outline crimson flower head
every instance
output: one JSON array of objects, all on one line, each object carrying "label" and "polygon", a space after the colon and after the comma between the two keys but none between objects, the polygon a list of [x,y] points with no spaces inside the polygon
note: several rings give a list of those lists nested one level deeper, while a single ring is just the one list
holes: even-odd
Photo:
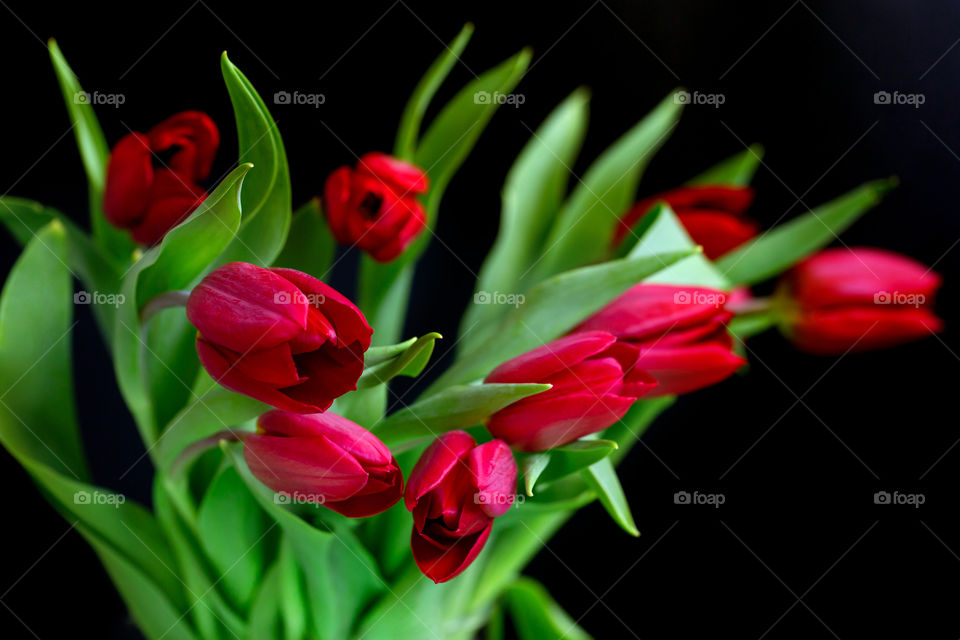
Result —
[{"label": "crimson flower head", "polygon": [[333,288],[302,272],[281,268],[268,269],[241,262],[232,262],[215,269],[194,288],[187,301],[187,317],[198,331],[196,346],[201,365],[223,386],[285,410],[301,413],[319,412],[328,408],[336,397],[354,389],[363,369],[364,354],[370,345],[372,330],[358,308]]},{"label": "crimson flower head", "polygon": [[291,501],[320,504],[349,517],[367,517],[384,511],[400,500],[403,490],[402,473],[390,451],[376,436],[350,420],[329,412],[305,415],[273,409],[259,417],[257,433],[243,437],[244,457],[252,473],[262,482]]},{"label": "crimson flower head", "polygon": [[745,186],[727,185],[699,185],[676,188],[639,201],[624,215],[616,229],[613,244],[619,245],[638,221],[658,201],[666,202],[676,214],[694,242],[703,246],[705,255],[712,260],[725,254],[755,236],[759,227],[743,215],[752,202],[754,195],[753,189]]},{"label": "crimson flower head", "polygon": [[800,263],[782,279],[779,292],[783,307],[781,326],[788,337],[799,349],[816,354],[831,355],[886,347],[918,339],[943,330],[943,322],[931,311],[934,298],[942,280],[939,275],[911,258],[877,248],[836,248],[822,251]]},{"label": "crimson flower head", "polygon": [[641,283],[631,288],[581,325],[576,331],[605,331],[617,337],[618,343],[636,354],[635,366],[649,373],[659,383],[651,396],[662,396],[686,393],[721,382],[747,362],[732,352],[732,340],[725,326],[733,314],[724,308],[728,297],[724,292],[703,288]]},{"label": "crimson flower head", "polygon": [[636,350],[619,343],[613,334],[602,331],[586,331],[561,338],[519,356],[500,365],[484,379],[488,383],[543,383],[553,385],[551,389],[520,400],[493,414],[486,425],[490,433],[522,451],[539,451],[557,447],[609,427],[623,416],[636,399],[651,392],[658,383],[637,364]]},{"label": "crimson flower head", "polygon": [[466,431],[451,431],[440,436],[426,449],[411,472],[404,496],[405,507],[413,514],[414,525],[411,542],[414,559],[422,572],[436,583],[448,581],[463,571],[481,551],[491,531],[494,518],[503,514],[511,507],[516,491],[517,467],[509,446],[501,440],[494,440],[478,446],[473,438]]},{"label": "crimson flower head", "polygon": [[207,178],[219,143],[219,134],[215,124],[204,112],[186,111],[168,118],[145,133],[131,132],[122,138],[112,150],[108,165],[103,203],[104,215],[113,226],[129,230],[135,242],[150,245],[158,243],[166,233],[181,221],[202,202],[207,193],[197,183]]},{"label": "crimson flower head", "polygon": [[325,212],[332,233],[340,244],[355,245],[379,262],[388,262],[396,258],[426,227],[426,213],[416,197],[428,190],[428,176],[417,167],[382,153],[372,152],[360,158],[355,169],[347,166],[336,169],[326,180],[324,191]]}]

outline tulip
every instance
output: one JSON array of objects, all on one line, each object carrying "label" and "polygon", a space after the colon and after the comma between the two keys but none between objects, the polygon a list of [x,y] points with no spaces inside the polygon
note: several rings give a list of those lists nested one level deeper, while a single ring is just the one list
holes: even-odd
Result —
[{"label": "tulip", "polygon": [[517,467],[509,446],[501,440],[494,440],[478,446],[472,437],[464,431],[451,431],[440,436],[426,449],[411,472],[404,496],[405,507],[413,514],[414,525],[411,538],[413,556],[420,570],[436,583],[448,581],[464,570],[478,555],[490,534],[494,519],[509,510],[516,492]]},{"label": "tulip", "polygon": [[624,215],[615,231],[614,245],[619,245],[639,220],[659,201],[665,201],[676,214],[694,242],[703,246],[705,255],[712,260],[725,254],[755,236],[757,232],[757,225],[742,215],[753,201],[754,193],[750,187],[727,185],[704,185],[677,188],[639,201]]},{"label": "tulip", "polygon": [[920,263],[902,255],[876,248],[836,248],[822,251],[800,263],[783,277],[776,298],[781,315],[780,322],[783,332],[799,348],[813,354],[830,355],[881,348],[912,341],[943,330],[943,321],[932,312],[932,303],[942,280],[940,276]]},{"label": "tulip", "polygon": [[262,483],[291,500],[320,504],[349,517],[366,517],[382,512],[398,502],[403,492],[403,480],[401,471],[390,451],[376,436],[350,420],[329,412],[305,415],[272,409],[257,420],[257,433],[243,437],[244,457],[251,471]]},{"label": "tulip", "polygon": [[[157,125],[146,134],[132,132],[123,137],[112,150],[108,164],[103,203],[105,217],[113,226],[129,230],[135,242],[150,245],[158,243],[166,233],[181,221],[203,201],[207,193],[196,183],[207,178],[219,141],[219,133],[213,121],[204,112],[188,111],[173,116]],[[165,165],[158,158],[170,154]]]},{"label": "tulip", "polygon": [[396,258],[425,228],[426,216],[423,206],[416,200],[416,195],[426,193],[429,179],[419,168],[381,153],[367,153],[360,159],[356,168],[346,166],[338,168],[326,180],[324,191],[325,212],[332,233],[340,244],[355,245],[379,262],[388,262]]},{"label": "tulip", "polygon": [[618,421],[637,398],[650,393],[658,383],[636,363],[636,353],[628,347],[618,344],[615,336],[603,331],[589,331],[560,338],[497,366],[484,381],[488,383],[543,383],[552,385],[551,389],[520,400],[493,414],[486,425],[490,433],[522,451],[539,451],[557,447],[604,429]]},{"label": "tulip", "polygon": [[732,340],[725,326],[733,314],[724,308],[727,298],[726,294],[712,289],[641,283],[631,288],[581,325],[576,331],[605,331],[617,337],[619,343],[636,354],[636,367],[644,370],[656,379],[659,384],[650,396],[663,396],[687,393],[722,381],[747,362],[732,352]]},{"label": "tulip", "polygon": [[266,269],[248,263],[232,262],[215,269],[194,288],[187,301],[187,317],[198,331],[196,346],[201,365],[223,386],[279,408],[300,413],[312,413],[326,410],[336,397],[354,389],[363,369],[364,353],[370,345],[372,330],[357,307],[333,288],[302,272],[282,268]]}]

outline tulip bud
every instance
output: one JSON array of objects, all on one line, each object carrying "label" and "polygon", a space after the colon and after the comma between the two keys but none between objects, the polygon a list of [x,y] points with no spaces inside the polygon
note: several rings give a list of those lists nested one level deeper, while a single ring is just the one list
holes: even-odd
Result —
[{"label": "tulip bud", "polygon": [[943,330],[943,321],[932,312],[933,301],[942,281],[940,276],[920,263],[902,255],[874,248],[836,248],[822,251],[800,263],[783,277],[776,297],[781,315],[780,324],[785,335],[800,349],[814,354],[831,355],[882,348],[918,339]]},{"label": "tulip bud", "polygon": [[413,515],[414,525],[411,542],[414,559],[422,572],[436,583],[448,581],[464,570],[481,551],[491,531],[494,518],[506,512],[512,503],[516,492],[517,466],[508,445],[498,439],[478,446],[472,437],[464,431],[452,431],[439,436],[423,453],[411,473],[404,496],[405,506]]},{"label": "tulip bud", "polygon": [[379,262],[388,262],[399,256],[426,226],[426,214],[415,195],[427,192],[428,182],[426,174],[418,168],[382,153],[367,153],[360,159],[356,168],[344,166],[334,171],[327,179],[324,190],[325,213],[332,233],[339,243],[357,246]]},{"label": "tulip bud", "polygon": [[[123,137],[112,150],[108,164],[103,203],[105,217],[113,226],[129,230],[136,242],[149,245],[157,244],[166,233],[189,215],[206,197],[205,191],[197,183],[207,177],[219,142],[219,133],[213,121],[203,112],[190,111],[177,114],[160,123],[146,134],[132,132]],[[165,165],[159,167],[158,154],[173,151]]]},{"label": "tulip bud", "polygon": [[605,331],[615,335],[619,342],[636,354],[636,366],[650,374],[659,384],[650,396],[662,396],[686,393],[715,384],[727,378],[747,361],[732,352],[732,340],[726,327],[733,314],[723,308],[728,298],[724,292],[703,288],[641,283],[631,288],[581,325],[575,331]]},{"label": "tulip bud", "polygon": [[677,188],[639,201],[623,216],[615,231],[613,245],[619,245],[641,218],[659,201],[665,201],[675,213],[695,243],[702,245],[706,256],[712,260],[727,253],[756,235],[757,225],[743,215],[753,201],[754,192],[750,187],[730,185],[700,185]]},{"label": "tulip bud", "polygon": [[333,288],[306,274],[290,269],[266,269],[247,263],[233,262],[215,269],[194,288],[187,301],[187,317],[199,332],[196,343],[200,362],[212,377],[225,387],[285,410],[303,413],[323,412],[339,396],[354,389],[363,369],[364,352],[369,348],[372,331],[359,309]]},{"label": "tulip bud", "polygon": [[557,447],[603,429],[618,421],[626,412],[636,399],[652,391],[658,383],[636,364],[636,352],[617,343],[614,335],[601,331],[590,331],[563,337],[499,365],[484,381],[488,383],[543,383],[553,385],[551,389],[515,402],[491,416],[486,426],[490,433],[522,451],[539,451]]},{"label": "tulip bud", "polygon": [[323,505],[348,517],[366,517],[385,511],[399,500],[403,492],[402,473],[388,448],[369,431],[347,419],[329,412],[305,415],[274,409],[260,416],[257,423],[258,431],[243,438],[245,459],[252,473],[268,487],[293,499]]}]

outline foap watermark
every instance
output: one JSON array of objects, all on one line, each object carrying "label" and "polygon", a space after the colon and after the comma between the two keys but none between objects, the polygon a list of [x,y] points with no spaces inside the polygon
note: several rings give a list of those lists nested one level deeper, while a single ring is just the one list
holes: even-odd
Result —
[{"label": "foap watermark", "polygon": [[304,504],[319,506],[325,504],[326,500],[325,495],[321,494],[306,493],[298,491],[291,492],[281,491],[274,494],[274,503],[279,505]]},{"label": "foap watermark", "polygon": [[73,100],[75,104],[105,105],[118,108],[125,103],[126,99],[124,94],[116,93],[103,93],[96,91],[92,92],[82,91],[78,91],[74,93]]},{"label": "foap watermark", "polygon": [[710,506],[714,508],[718,508],[726,502],[726,498],[724,494],[720,493],[707,493],[694,490],[693,492],[683,491],[679,491],[675,493],[673,498],[674,504],[681,505],[691,505]]},{"label": "foap watermark", "polygon": [[726,303],[727,297],[725,293],[713,291],[704,291],[693,289],[677,291],[674,295],[674,303],[681,305],[707,305],[714,306],[718,308],[722,306]]},{"label": "foap watermark", "polygon": [[925,103],[926,99],[925,94],[921,93],[903,93],[899,91],[887,92],[889,91],[879,91],[874,93],[873,99],[875,104],[880,105],[887,105],[910,106],[918,108]]},{"label": "foap watermark", "polygon": [[507,293],[496,291],[492,292],[484,291],[479,291],[474,294],[474,304],[480,304],[485,305],[489,304],[500,305],[508,305],[518,307],[525,303],[525,295],[517,293]]},{"label": "foap watermark", "polygon": [[289,92],[287,91],[279,91],[274,93],[274,103],[278,105],[306,105],[318,108],[325,103],[325,95],[321,93],[306,93],[298,91]]},{"label": "foap watermark", "polygon": [[879,505],[898,505],[911,506],[917,509],[926,502],[925,494],[919,493],[908,493],[897,491],[890,492],[886,491],[879,491],[874,493],[873,500],[874,504]]},{"label": "foap watermark", "polygon": [[109,305],[117,308],[125,303],[125,295],[120,293],[104,293],[97,291],[89,292],[81,290],[75,293],[73,298],[76,305]]},{"label": "foap watermark", "polygon": [[298,291],[296,293],[284,292],[277,292],[274,296],[274,304],[307,304],[313,306],[323,305],[325,302],[325,297],[323,294],[305,293]]},{"label": "foap watermark", "polygon": [[889,292],[887,291],[877,291],[874,296],[874,303],[880,305],[895,305],[920,307],[926,303],[926,298],[924,294],[914,293],[902,293],[898,291]]},{"label": "foap watermark", "polygon": [[485,90],[481,90],[474,93],[474,103],[481,105],[489,105],[493,104],[502,105],[511,105],[517,108],[525,102],[525,94],[507,94],[497,91],[491,93]]},{"label": "foap watermark", "polygon": [[716,108],[725,103],[726,99],[725,95],[721,93],[706,93],[697,91],[691,92],[682,90],[674,93],[673,97],[675,104],[686,105],[704,105]]},{"label": "foap watermark", "polygon": [[508,505],[516,507],[524,503],[526,496],[522,494],[510,494],[479,492],[474,495],[474,503],[481,505]]},{"label": "foap watermark", "polygon": [[77,505],[109,505],[118,508],[127,501],[123,494],[109,492],[80,490],[74,493],[73,502]]}]

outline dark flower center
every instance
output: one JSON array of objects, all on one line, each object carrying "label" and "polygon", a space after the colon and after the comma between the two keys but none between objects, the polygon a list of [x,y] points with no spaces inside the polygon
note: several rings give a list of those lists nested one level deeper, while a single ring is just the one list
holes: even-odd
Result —
[{"label": "dark flower center", "polygon": [[364,197],[359,206],[360,211],[369,219],[376,219],[378,216],[383,203],[383,198],[380,196],[373,192],[368,192]]}]

